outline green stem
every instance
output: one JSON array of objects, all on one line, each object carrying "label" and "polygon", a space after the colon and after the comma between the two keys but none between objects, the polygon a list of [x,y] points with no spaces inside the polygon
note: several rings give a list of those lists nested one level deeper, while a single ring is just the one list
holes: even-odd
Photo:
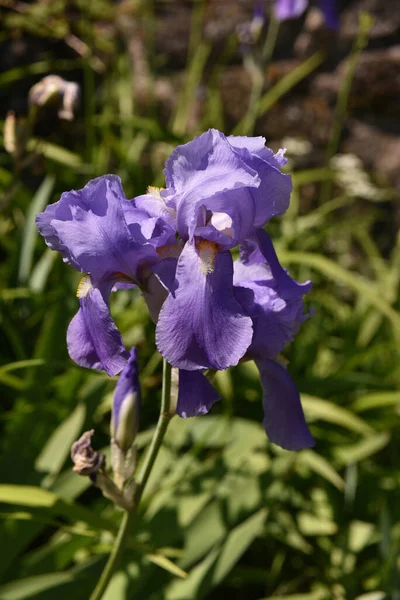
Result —
[{"label": "green stem", "polygon": [[[353,45],[341,86],[338,93],[337,102],[335,107],[332,127],[327,149],[327,164],[338,151],[344,122],[347,110],[354,78],[361,54],[368,42],[368,35],[373,23],[371,16],[367,13],[361,12],[359,20],[359,27],[357,35]],[[320,205],[330,200],[332,189],[332,179],[329,179],[321,184]]]},{"label": "green stem", "polygon": [[174,413],[170,414],[171,381],[171,367],[164,359],[163,364],[163,374],[161,407],[156,429],[136,483],[133,506],[132,510],[125,513],[121,521],[120,527],[111,552],[105,567],[97,584],[89,600],[101,600],[115,571],[118,566],[119,560],[125,547],[127,538],[137,513],[141,498],[166,432],[169,423]]},{"label": "green stem", "polygon": [[279,30],[279,22],[272,14],[260,60],[256,61],[253,56],[249,58],[249,64],[248,69],[252,78],[252,88],[249,100],[248,108],[243,118],[236,127],[233,133],[239,135],[252,135],[254,130],[259,111],[259,105],[264,86],[265,74],[265,70],[271,59],[275,48]]}]

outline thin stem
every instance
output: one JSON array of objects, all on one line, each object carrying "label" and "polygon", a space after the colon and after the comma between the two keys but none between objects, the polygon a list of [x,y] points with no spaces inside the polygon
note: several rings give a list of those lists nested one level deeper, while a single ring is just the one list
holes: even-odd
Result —
[{"label": "thin stem", "polygon": [[[366,13],[361,13],[360,15],[358,32],[351,51],[341,86],[339,90],[335,108],[332,127],[327,149],[327,163],[336,154],[339,148],[343,125],[347,110],[354,78],[361,54],[368,42],[368,35],[373,22],[370,16]],[[322,182],[320,198],[320,204],[327,202],[330,198],[332,190],[332,179]]]},{"label": "thin stem", "polygon": [[159,450],[162,444],[167,428],[173,414],[170,413],[171,381],[171,367],[164,359],[163,364],[163,374],[161,407],[156,429],[136,483],[133,507],[131,511],[125,513],[121,521],[120,527],[111,552],[105,567],[96,586],[89,600],[100,600],[107,588],[113,574],[118,566],[119,560],[125,547],[127,538],[130,532],[132,524],[136,516],[142,495],[154,464]]},{"label": "thin stem", "polygon": [[279,21],[272,15],[270,21],[262,51],[260,60],[257,62],[253,56],[248,57],[248,64],[247,68],[252,78],[252,88],[250,96],[248,108],[244,117],[236,127],[234,133],[240,135],[252,135],[254,130],[259,111],[259,103],[263,92],[265,75],[264,76],[265,69],[272,57],[276,45],[279,29]]}]

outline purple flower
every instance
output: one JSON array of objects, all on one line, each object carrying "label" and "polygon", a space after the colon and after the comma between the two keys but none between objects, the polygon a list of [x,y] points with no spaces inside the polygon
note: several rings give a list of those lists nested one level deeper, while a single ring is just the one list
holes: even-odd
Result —
[{"label": "purple flower", "polygon": [[[276,0],[275,8],[276,18],[281,21],[288,19],[299,17],[306,9],[308,5],[308,0]],[[335,0],[320,0],[319,3],[327,25],[333,29],[338,28],[338,17],[335,4]]]},{"label": "purple flower", "polygon": [[176,412],[181,417],[186,418],[205,414],[210,410],[213,405],[220,397],[212,385],[201,371],[191,371],[179,370],[179,383],[178,398]]},{"label": "purple flower", "polygon": [[288,207],[291,188],[290,176],[280,173],[280,167],[286,162],[281,151],[277,155],[264,146],[265,138],[227,137],[215,130],[210,130],[187,144],[176,148],[167,161],[165,170],[167,189],[161,192],[166,206],[176,214],[177,231],[185,244],[177,264],[175,277],[168,296],[161,309],[156,330],[157,347],[165,358],[176,367],[189,371],[209,368],[224,369],[238,363],[250,345],[253,335],[252,321],[235,296],[233,286],[233,265],[230,249],[242,243],[273,216],[283,214]]},{"label": "purple flower", "polygon": [[120,375],[115,390],[112,409],[111,432],[111,438],[118,446],[122,452],[126,453],[132,445],[137,433],[139,429],[139,420],[141,404],[141,393],[138,369],[136,358],[136,349],[133,347],[130,352],[130,356],[126,365]]},{"label": "purple flower", "polygon": [[[113,377],[124,367],[129,356],[109,311],[109,301],[111,290],[122,284],[136,284],[148,291],[153,273],[152,268],[158,264],[162,258],[163,247],[173,248],[176,243],[174,229],[162,219],[145,212],[125,197],[119,177],[113,175],[105,175],[89,182],[82,190],[63,193],[59,201],[47,207],[45,211],[37,216],[37,226],[49,247],[60,252],[65,262],[86,274],[79,284],[77,294],[80,304],[80,309],[71,322],[67,334],[68,351],[72,359],[81,366],[104,370]],[[163,288],[157,287],[148,293],[148,299],[154,301],[153,311],[159,310],[165,295]],[[170,259],[169,266],[174,270],[175,266]]]},{"label": "purple flower", "polygon": [[[204,374],[207,369],[225,369],[243,360],[254,359],[259,369],[264,393],[264,425],[270,440],[289,450],[312,446],[313,441],[305,422],[296,386],[278,357],[306,317],[303,312],[303,297],[311,288],[311,282],[299,284],[281,267],[270,238],[263,228],[272,217],[281,215],[288,209],[292,179],[279,170],[286,162],[282,150],[275,154],[264,145],[264,138],[228,137],[215,130],[210,130],[191,142],[176,148],[165,165],[166,190],[149,189],[149,193],[127,201],[118,176],[108,175],[91,181],[82,190],[68,192],[37,217],[38,228],[49,247],[60,252],[67,263],[86,274],[78,287],[79,310],[69,326],[67,340],[70,356],[80,365],[103,370],[113,376],[124,368],[117,386],[113,408],[112,435],[117,446],[125,450],[136,434],[140,397],[135,351],[127,352],[108,308],[111,290],[134,285],[141,289],[156,327],[157,346],[164,358],[179,371],[178,414],[184,418],[207,413],[219,396]],[[240,259],[233,262],[231,250],[240,246]],[[123,459],[117,463],[125,468]]]}]

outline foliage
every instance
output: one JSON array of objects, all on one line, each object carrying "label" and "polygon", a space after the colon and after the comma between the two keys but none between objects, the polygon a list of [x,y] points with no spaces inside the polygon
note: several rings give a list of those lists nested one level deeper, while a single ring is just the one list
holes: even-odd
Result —
[{"label": "foliage", "polygon": [[[287,351],[290,369],[302,393],[304,409],[317,443],[315,449],[291,454],[269,444],[261,424],[262,412],[257,371],[250,362],[216,375],[215,382],[223,398],[209,416],[186,421],[174,418],[147,487],[142,507],[119,572],[114,577],[105,597],[180,600],[221,597],[317,600],[340,598],[376,600],[400,595],[400,474],[397,460],[400,449],[399,287],[400,275],[400,236],[388,235],[392,208],[390,191],[375,186],[365,172],[349,187],[344,161],[294,174],[292,204],[286,215],[270,226],[281,259],[301,281],[313,279],[310,307],[315,312]],[[57,120],[49,133],[39,121],[20,157],[2,152],[0,165],[1,207],[1,355],[0,382],[2,396],[0,484],[1,541],[0,550],[1,600],[87,598],[101,571],[122,515],[70,469],[69,446],[85,429],[96,428],[95,447],[107,446],[112,391],[116,383],[105,375],[77,368],[67,357],[64,332],[76,308],[75,291],[79,277],[39,241],[33,216],[67,189],[82,187],[88,179],[109,171],[120,174],[128,197],[144,192],[146,184],[162,184],[161,166],[173,146],[192,137],[190,110],[211,48],[199,41],[202,2],[195,7],[185,82],[170,120],[158,114],[156,100],[141,105],[125,49],[101,34],[100,21],[121,19],[113,3],[104,1],[91,10],[79,1],[29,4],[25,12],[7,12],[5,40],[16,30],[48,39],[51,53],[0,74],[2,95],[22,90],[53,69],[82,83],[82,107],[73,126]],[[127,345],[138,345],[144,399],[138,449],[148,446],[158,410],[162,365],[154,344],[154,329],[138,291],[121,291],[113,300],[113,313]],[[209,76],[204,116],[195,124],[195,132],[224,122],[216,78],[232,51],[227,47]],[[56,58],[52,43],[69,35],[81,38],[84,50],[79,58]],[[151,26],[146,41],[154,82],[159,75],[161,57],[151,53],[153,43]],[[318,203],[320,182],[329,180],[333,184],[334,198]],[[268,109],[291,85],[261,98],[260,110]],[[131,4],[143,20],[153,18],[149,5]],[[363,193],[366,177],[373,194]],[[70,21],[71,9],[82,18]],[[292,85],[304,77],[300,71]]]}]

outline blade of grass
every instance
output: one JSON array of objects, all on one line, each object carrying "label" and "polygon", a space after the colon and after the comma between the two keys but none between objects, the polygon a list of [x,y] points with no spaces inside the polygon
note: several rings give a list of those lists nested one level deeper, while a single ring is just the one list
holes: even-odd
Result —
[{"label": "blade of grass", "polygon": [[32,265],[35,242],[38,235],[35,220],[36,214],[43,211],[49,200],[55,184],[55,177],[52,175],[47,175],[39,188],[30,204],[26,215],[23,233],[20,260],[18,274],[18,281],[22,284],[26,283],[30,275]]},{"label": "blade of grass", "polygon": [[262,116],[264,114],[285,94],[301,81],[314,71],[325,59],[325,53],[321,51],[318,51],[292,71],[285,76],[275,85],[262,96],[258,109],[258,116]]},{"label": "blade of grass", "polygon": [[[361,54],[368,42],[368,35],[373,23],[372,17],[365,12],[361,12],[359,19],[359,27],[357,36],[354,42],[348,62],[346,71],[339,92],[335,109],[332,128],[327,150],[327,163],[337,153],[340,141],[343,124],[347,109],[353,81],[356,70]],[[332,187],[332,181],[328,180],[321,185],[320,205],[330,198]]]}]

